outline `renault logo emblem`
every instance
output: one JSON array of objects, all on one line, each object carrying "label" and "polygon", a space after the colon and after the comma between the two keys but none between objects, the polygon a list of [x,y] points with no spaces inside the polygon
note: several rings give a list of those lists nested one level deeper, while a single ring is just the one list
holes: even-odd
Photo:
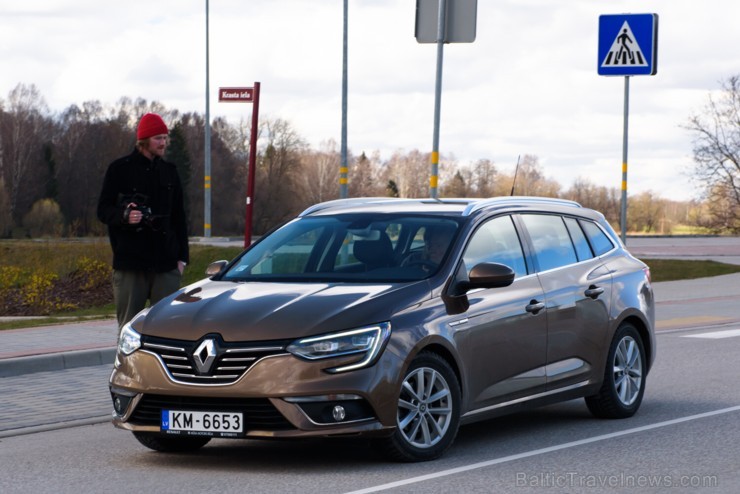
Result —
[{"label": "renault logo emblem", "polygon": [[213,339],[206,339],[197,347],[193,353],[193,360],[194,360],[198,371],[202,374],[207,374],[209,371],[217,355],[215,344]]}]

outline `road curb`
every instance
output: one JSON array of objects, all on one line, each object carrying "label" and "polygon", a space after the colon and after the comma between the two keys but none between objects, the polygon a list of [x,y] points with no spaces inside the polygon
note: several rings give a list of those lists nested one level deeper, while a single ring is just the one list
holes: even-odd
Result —
[{"label": "road curb", "polygon": [[8,438],[25,435],[62,429],[72,427],[76,427],[94,425],[100,424],[111,421],[111,415],[109,415],[60,422],[34,426],[25,427],[0,431],[0,439]]},{"label": "road curb", "polygon": [[56,371],[60,370],[99,365],[112,364],[115,357],[116,347],[89,350],[81,350],[48,354],[9,358],[0,360],[0,377],[10,377],[40,372]]}]

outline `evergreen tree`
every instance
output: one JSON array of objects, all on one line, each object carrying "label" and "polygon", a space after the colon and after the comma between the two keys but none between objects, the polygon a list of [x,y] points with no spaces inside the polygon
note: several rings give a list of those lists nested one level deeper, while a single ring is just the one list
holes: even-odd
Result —
[{"label": "evergreen tree", "polygon": [[[187,148],[185,136],[181,123],[177,122],[170,131],[170,144],[167,151],[167,160],[175,164],[182,184],[183,191],[187,190],[191,180],[191,171],[192,169],[190,156]],[[184,205],[187,217],[189,216],[190,208],[188,195],[184,193]]]}]

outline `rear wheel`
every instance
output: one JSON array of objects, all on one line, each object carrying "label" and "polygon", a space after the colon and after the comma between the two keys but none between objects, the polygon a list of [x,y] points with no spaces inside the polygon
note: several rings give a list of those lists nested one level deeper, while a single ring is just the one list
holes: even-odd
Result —
[{"label": "rear wheel", "polygon": [[137,432],[133,432],[136,439],[145,446],[153,450],[163,452],[190,452],[195,451],[201,448],[210,441],[211,437],[186,436],[182,437],[176,436],[169,437],[150,433]]},{"label": "rear wheel", "polygon": [[627,418],[635,414],[641,404],[645,388],[646,362],[644,348],[641,338],[636,328],[632,324],[626,323],[618,328],[609,350],[602,387],[597,394],[586,398],[586,404],[593,415],[602,418]]},{"label": "rear wheel", "polygon": [[460,411],[460,388],[455,374],[448,362],[438,355],[431,353],[422,353],[412,362],[403,380],[397,405],[397,427],[393,435],[383,440],[381,445],[386,455],[396,461],[425,461],[438,458],[450,447],[458,431]]}]

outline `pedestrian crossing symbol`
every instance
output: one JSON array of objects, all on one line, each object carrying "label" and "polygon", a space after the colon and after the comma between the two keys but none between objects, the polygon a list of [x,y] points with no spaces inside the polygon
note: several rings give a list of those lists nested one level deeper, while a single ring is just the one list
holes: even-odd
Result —
[{"label": "pedestrian crossing symbol", "polygon": [[629,66],[648,66],[640,48],[636,41],[627,21],[625,21],[620,32],[614,41],[605,59],[602,64],[602,67]]},{"label": "pedestrian crossing symbol", "polygon": [[599,60],[598,71],[599,75],[654,75],[657,71],[657,14],[624,14],[622,15],[601,15],[599,22]]}]

